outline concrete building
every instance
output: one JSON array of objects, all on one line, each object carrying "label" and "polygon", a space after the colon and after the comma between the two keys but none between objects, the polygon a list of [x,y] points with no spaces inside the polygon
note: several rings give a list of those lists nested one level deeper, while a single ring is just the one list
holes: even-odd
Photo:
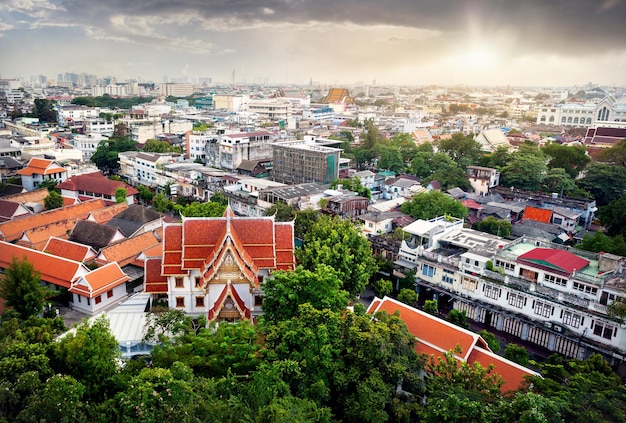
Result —
[{"label": "concrete building", "polygon": [[313,142],[301,140],[277,142],[273,144],[273,167],[272,176],[273,180],[287,184],[295,184],[313,182],[324,185],[329,184],[335,179],[339,178],[339,165],[341,149],[337,148],[320,145]]},{"label": "concrete building", "polygon": [[205,145],[205,162],[207,166],[234,172],[243,160],[255,160],[264,159],[272,157],[272,145],[278,138],[278,134],[266,131],[259,131],[255,132],[238,132],[222,133],[215,137],[209,137],[208,141]]},{"label": "concrete building", "polygon": [[467,166],[466,171],[468,179],[475,193],[481,195],[486,195],[489,191],[492,188],[499,185],[500,172],[496,169],[476,166]]},{"label": "concrete building", "polygon": [[623,265],[625,258],[608,254],[598,254],[568,248],[561,245],[524,237],[511,241],[492,235],[464,228],[463,221],[441,217],[429,221],[419,220],[403,228],[411,237],[402,243],[396,263],[402,268],[416,270],[416,281],[421,299],[436,299],[441,310],[457,309],[466,312],[469,318],[484,326],[507,333],[513,343],[517,339],[534,345],[546,354],[557,352],[567,357],[582,359],[595,352],[600,353],[613,365],[620,365],[626,357],[626,326],[610,314],[607,307],[614,301],[626,297],[626,278]]},{"label": "concrete building", "polygon": [[551,106],[541,108],[538,114],[536,123],[541,124],[548,124],[564,126],[589,126],[596,122],[626,122],[626,95],[618,99],[610,95],[597,102],[555,104]]}]

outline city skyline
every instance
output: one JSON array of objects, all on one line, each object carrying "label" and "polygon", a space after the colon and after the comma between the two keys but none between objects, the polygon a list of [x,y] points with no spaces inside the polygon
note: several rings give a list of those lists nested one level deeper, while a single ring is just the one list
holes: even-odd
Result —
[{"label": "city skyline", "polygon": [[150,0],[98,2],[94,0],[6,0],[0,4],[0,74],[5,78],[43,74],[54,80],[59,73],[69,72],[116,76],[121,79],[136,78],[161,82],[163,77],[196,79],[209,76],[215,82],[235,82],[306,83],[310,80],[333,84],[350,84],[360,80],[370,84],[374,79],[381,85],[506,85],[551,86],[580,85],[591,81],[603,85],[626,85],[626,30],[622,22],[626,13],[626,3],[621,0],[526,1],[522,2],[486,0],[365,1],[345,0],[330,3],[292,0],[241,1],[229,2],[182,0],[159,3]]}]

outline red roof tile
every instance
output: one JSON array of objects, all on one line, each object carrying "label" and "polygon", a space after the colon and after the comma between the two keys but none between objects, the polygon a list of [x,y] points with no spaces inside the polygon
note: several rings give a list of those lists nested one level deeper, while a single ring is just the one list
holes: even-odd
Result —
[{"label": "red roof tile", "polygon": [[161,257],[156,258],[146,258],[144,266],[144,291],[148,293],[168,293],[168,280],[166,276],[162,276],[161,271]]},{"label": "red roof tile", "polygon": [[89,213],[87,220],[93,221],[97,223],[107,223],[112,218],[116,215],[127,209],[128,209],[128,203],[125,202],[117,204],[111,205],[101,209],[95,210]]},{"label": "red roof tile", "polygon": [[93,260],[96,256],[96,252],[89,246],[70,241],[68,240],[55,237],[51,237],[43,248],[43,251],[54,256],[63,257],[74,261],[83,262]]},{"label": "red roof tile", "polygon": [[138,194],[138,191],[134,188],[120,181],[116,181],[106,178],[101,172],[96,172],[92,173],[73,176],[56,186],[58,189],[76,192],[81,191],[110,196],[115,196],[115,193],[118,188],[125,188],[128,196]]},{"label": "red roof tile", "polygon": [[67,172],[68,171],[53,160],[44,159],[38,158],[32,158],[27,165],[27,166],[21,169],[16,173],[19,175],[28,176],[32,176],[33,174],[46,175],[57,173]]},{"label": "red roof tile", "polygon": [[552,215],[552,211],[548,209],[538,208],[530,206],[526,206],[523,217],[522,221],[531,220],[546,223],[550,223]]},{"label": "red roof tile", "polygon": [[567,251],[548,248],[536,248],[526,253],[521,255],[517,259],[518,262],[537,265],[542,267],[564,272],[570,275],[576,270],[580,270],[587,266],[590,262],[583,258]]},{"label": "red roof tile", "polygon": [[96,260],[97,264],[116,262],[122,267],[134,261],[136,257],[148,248],[160,245],[160,242],[152,232],[147,232],[101,249]]},{"label": "red roof tile", "polygon": [[30,248],[34,248],[44,252],[47,241],[52,237],[67,239],[69,234],[79,219],[77,218],[68,218],[70,219],[65,219],[29,229],[23,232],[22,237],[17,242],[17,244]]}]

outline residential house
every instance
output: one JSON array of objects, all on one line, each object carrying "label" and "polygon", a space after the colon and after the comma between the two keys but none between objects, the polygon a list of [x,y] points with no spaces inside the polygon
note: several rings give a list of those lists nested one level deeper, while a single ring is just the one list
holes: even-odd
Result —
[{"label": "residential house", "polygon": [[382,195],[383,199],[388,200],[396,199],[402,197],[407,197],[409,198],[422,192],[425,192],[426,190],[415,177],[407,175],[401,175],[397,177],[385,180],[382,186]]},{"label": "residential house", "polygon": [[117,204],[116,194],[118,189],[122,189],[126,191],[125,200],[128,205],[135,204],[138,191],[124,182],[112,180],[107,178],[100,172],[72,176],[55,187],[61,190],[61,195],[68,198],[72,198],[84,201],[96,198],[100,198],[104,200],[107,205]]},{"label": "residential house", "polygon": [[384,234],[391,233],[395,229],[393,225],[394,218],[395,219],[406,214],[397,211],[391,211],[387,212],[369,212],[358,216],[358,220],[363,222],[362,232],[367,235]]},{"label": "residential house", "polygon": [[21,176],[23,186],[29,191],[33,190],[44,181],[53,180],[60,183],[66,180],[68,176],[68,171],[56,161],[47,159],[37,158],[31,158],[25,168],[20,169],[17,173],[17,175]]},{"label": "residential house", "polygon": [[477,166],[467,166],[466,170],[467,178],[475,193],[482,195],[487,194],[491,188],[499,185],[500,173],[497,169]]},{"label": "residential house", "polygon": [[362,197],[357,195],[344,195],[343,194],[326,198],[327,202],[323,210],[324,211],[336,216],[343,218],[354,218],[366,213],[369,205],[370,200],[366,197]]},{"label": "residential house", "polygon": [[14,177],[18,176],[18,173],[25,165],[11,157],[0,157],[0,182],[4,182]]},{"label": "residential house", "polygon": [[152,294],[154,298],[166,298],[170,308],[184,311],[188,315],[196,316],[203,315],[210,321],[233,321],[247,319],[255,320],[262,312],[261,307],[263,293],[260,286],[264,278],[271,277],[272,270],[291,270],[295,268],[293,228],[293,222],[276,222],[273,217],[236,217],[228,207],[221,218],[182,218],[182,223],[164,224],[163,248],[160,257],[147,257],[145,264],[145,292]]},{"label": "residential house", "polygon": [[122,270],[118,264],[114,262],[98,268],[78,278],[68,290],[72,295],[72,305],[73,309],[81,311],[89,315],[93,315],[119,302],[127,297],[127,293],[125,284],[130,279]]},{"label": "residential house", "polygon": [[241,175],[249,176],[259,178],[267,177],[271,174],[272,163],[271,159],[267,159],[249,160],[242,160],[236,169],[237,173]]}]

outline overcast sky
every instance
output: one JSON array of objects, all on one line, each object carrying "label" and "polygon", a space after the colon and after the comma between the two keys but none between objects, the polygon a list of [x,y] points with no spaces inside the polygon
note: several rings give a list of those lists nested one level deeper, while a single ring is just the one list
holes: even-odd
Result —
[{"label": "overcast sky", "polygon": [[55,80],[57,73],[69,72],[116,76],[120,79],[139,78],[161,82],[164,74],[174,78],[212,77],[214,81],[231,82],[233,70],[237,82],[255,82],[264,77],[273,83],[308,83],[310,79],[331,84],[365,83],[422,85],[431,84],[568,86],[588,83],[626,85],[626,0],[210,0],[0,0],[0,72],[2,77],[26,77],[42,73]]}]

